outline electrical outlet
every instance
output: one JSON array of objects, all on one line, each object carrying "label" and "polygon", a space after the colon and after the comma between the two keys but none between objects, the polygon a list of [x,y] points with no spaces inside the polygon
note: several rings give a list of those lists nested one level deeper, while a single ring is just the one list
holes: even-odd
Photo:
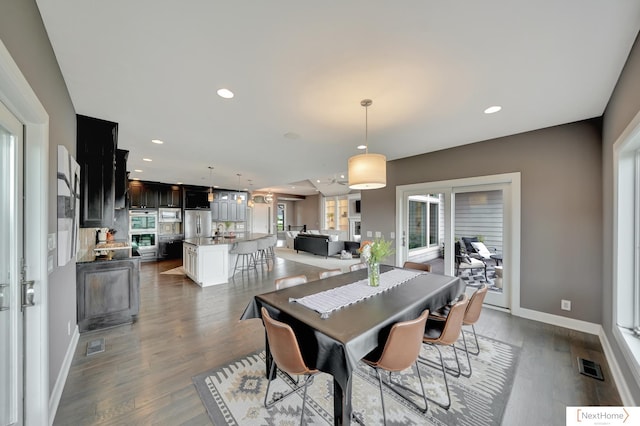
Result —
[{"label": "electrical outlet", "polygon": [[561,300],[561,308],[562,310],[571,311],[571,301],[569,300],[563,300],[565,299]]},{"label": "electrical outlet", "polygon": [[372,237],[372,231],[367,231],[367,237],[370,238]]},{"label": "electrical outlet", "polygon": [[376,231],[375,233],[375,237],[377,238],[381,238],[382,234],[380,231]]}]

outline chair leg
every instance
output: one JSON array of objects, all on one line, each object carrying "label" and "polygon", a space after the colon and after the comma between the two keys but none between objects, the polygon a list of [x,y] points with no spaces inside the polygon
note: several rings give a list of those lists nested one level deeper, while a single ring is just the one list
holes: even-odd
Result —
[{"label": "chair leg", "polygon": [[[466,356],[468,363],[469,369],[469,373],[467,374],[462,373],[461,369],[459,374],[465,377],[471,377],[472,373],[472,368],[469,356],[468,346],[467,345],[465,335],[463,330],[461,330],[462,337],[463,339],[464,349],[463,349],[466,354]],[[454,346],[454,351],[455,349],[455,344]]]},{"label": "chair leg", "polygon": [[[451,404],[451,400],[450,393],[448,385],[446,369],[441,351],[436,344],[429,344],[434,347],[435,347],[438,352],[440,360],[440,368],[443,374],[446,389],[447,393],[447,400],[448,400],[447,404],[442,404],[442,403],[427,397],[426,398],[430,400],[446,410],[450,408]],[[430,361],[424,358],[419,357],[420,363],[429,366],[433,366],[425,361]]]},{"label": "chair leg", "polygon": [[477,355],[480,353],[479,342],[478,344],[477,333],[476,335],[474,324],[471,324],[476,346],[476,351],[474,352],[468,352],[473,355]]},{"label": "chair leg", "polygon": [[384,404],[382,379],[377,368],[374,368],[377,377],[379,382],[380,395],[381,399],[381,403],[383,411],[383,424],[386,425],[386,413]]}]

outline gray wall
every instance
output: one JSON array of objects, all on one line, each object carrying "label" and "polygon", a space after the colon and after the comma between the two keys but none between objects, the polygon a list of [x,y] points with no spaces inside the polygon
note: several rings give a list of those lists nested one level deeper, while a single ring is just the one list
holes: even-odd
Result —
[{"label": "gray wall", "polygon": [[[600,260],[602,255],[601,132],[598,119],[544,129],[388,162],[386,189],[362,191],[362,219],[364,236],[369,231],[382,231],[386,238],[395,230],[395,189],[397,185],[436,181],[521,171],[522,188],[521,243],[521,296],[520,305],[524,308],[601,324],[602,269]],[[560,299],[571,299],[573,310],[569,312],[560,310]]]},{"label": "gray wall", "polygon": [[295,216],[295,220],[292,220],[298,225],[307,225],[307,229],[320,229],[320,209],[321,195],[314,195],[312,196],[307,196],[304,200],[296,201]]},{"label": "gray wall", "polygon": [[[2,1],[0,16],[0,38],[50,116],[49,133],[50,143],[48,205],[42,207],[48,209],[48,233],[57,232],[56,197],[57,145],[65,145],[70,153],[75,156],[76,148],[76,121],[75,112],[43,24],[35,0]],[[49,390],[51,390],[59,373],[71,337],[67,332],[67,325],[70,321],[73,330],[76,323],[75,262],[73,261],[62,267],[55,267],[48,280],[49,331]],[[55,260],[58,254],[53,252]]]},{"label": "gray wall", "polygon": [[[613,247],[613,144],[631,121],[640,110],[640,40],[637,38],[604,114],[603,129],[603,156],[602,160],[603,176],[602,184],[603,188],[603,210],[604,220],[603,239],[604,251],[603,264],[602,323],[623,375],[631,381],[634,376],[631,372],[632,367],[627,364],[612,333],[613,324],[613,285],[612,281]],[[629,383],[630,391],[637,404],[640,400],[640,383]]]}]

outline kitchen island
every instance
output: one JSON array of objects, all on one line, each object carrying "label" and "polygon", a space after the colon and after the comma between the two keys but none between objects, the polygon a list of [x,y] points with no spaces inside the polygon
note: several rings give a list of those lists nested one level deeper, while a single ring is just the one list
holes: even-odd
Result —
[{"label": "kitchen island", "polygon": [[230,252],[238,241],[247,241],[256,240],[268,236],[268,234],[244,233],[243,237],[230,238],[228,237],[202,237],[185,239],[183,242],[183,268],[186,275],[199,285],[203,287],[227,283],[233,275],[233,271],[237,256]]}]

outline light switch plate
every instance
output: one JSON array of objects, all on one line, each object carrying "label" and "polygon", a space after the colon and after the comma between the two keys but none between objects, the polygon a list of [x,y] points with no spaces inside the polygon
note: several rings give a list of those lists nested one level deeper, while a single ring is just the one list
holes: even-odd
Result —
[{"label": "light switch plate", "polygon": [[47,260],[47,269],[49,273],[53,271],[54,265],[54,259],[53,255],[48,255]]},{"label": "light switch plate", "polygon": [[367,231],[367,237],[370,238],[372,237],[372,231]]},{"label": "light switch plate", "polygon": [[56,233],[50,233],[52,234],[48,234],[47,244],[48,250],[49,251],[51,251],[55,249],[56,247]]},{"label": "light switch plate", "polygon": [[381,238],[382,235],[380,231],[376,231],[375,233],[375,237],[377,238]]},{"label": "light switch plate", "polygon": [[395,232],[390,232],[390,239],[395,239]]}]

